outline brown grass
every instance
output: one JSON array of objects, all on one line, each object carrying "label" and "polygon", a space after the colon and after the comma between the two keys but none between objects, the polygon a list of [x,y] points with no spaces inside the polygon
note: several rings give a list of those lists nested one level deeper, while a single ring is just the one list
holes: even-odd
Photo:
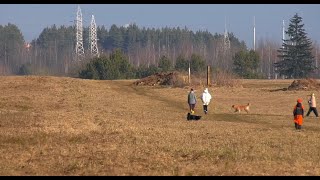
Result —
[{"label": "brown grass", "polygon": [[[210,87],[209,91],[213,94],[213,100],[209,107],[209,115],[202,114],[200,102],[196,108],[196,113],[204,116],[200,121],[186,121],[187,105],[186,100],[188,89],[132,86],[133,81],[102,81],[67,78],[27,76],[25,77],[0,77],[0,175],[320,175],[320,121],[313,116],[305,119],[302,132],[294,130],[292,111],[297,98],[304,98],[303,105],[308,109],[306,98],[311,92],[285,91],[269,92],[271,90],[290,86],[291,80],[241,80],[242,88]],[[231,108],[232,104],[248,103],[252,104],[249,114],[235,114]],[[203,89],[196,89],[198,98]]]},{"label": "brown grass", "polygon": [[218,72],[214,72],[214,79],[213,83],[215,86],[224,87],[237,87],[239,88],[243,86],[239,83],[239,77],[236,77],[236,75],[233,75],[233,74],[226,71],[216,71]]}]

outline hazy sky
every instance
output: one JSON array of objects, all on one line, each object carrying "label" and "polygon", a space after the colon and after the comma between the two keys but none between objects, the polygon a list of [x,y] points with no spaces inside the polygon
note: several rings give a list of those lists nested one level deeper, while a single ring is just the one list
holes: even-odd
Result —
[{"label": "hazy sky", "polygon": [[[92,13],[98,26],[104,25],[109,29],[112,24],[119,26],[134,22],[140,27],[177,27],[187,27],[192,30],[207,30],[212,33],[223,33],[225,25],[225,19],[226,17],[228,31],[234,33],[237,38],[244,40],[250,49],[253,43],[253,18],[255,15],[256,25],[256,40],[263,38],[269,38],[281,42],[282,34],[282,20],[284,20],[287,28],[288,22],[297,12],[303,19],[304,27],[312,41],[320,42],[320,4],[224,4],[80,4],[82,10],[84,22],[84,26],[89,26]],[[30,41],[38,36],[44,28],[54,24],[67,26],[72,25],[76,17],[77,4],[0,4],[0,24],[5,25],[10,22],[17,25],[22,32],[26,41]]]}]

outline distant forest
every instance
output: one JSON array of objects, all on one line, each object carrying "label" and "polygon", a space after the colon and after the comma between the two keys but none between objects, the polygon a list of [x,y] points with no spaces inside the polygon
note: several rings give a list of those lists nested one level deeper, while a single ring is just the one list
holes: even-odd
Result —
[{"label": "distant forest", "polygon": [[[189,60],[192,54],[200,55],[207,64],[218,70],[232,71],[234,67],[233,62],[233,58],[236,53],[242,50],[247,51],[247,47],[244,41],[240,41],[234,34],[229,32],[230,48],[225,48],[224,41],[224,33],[218,33],[212,34],[207,31],[198,31],[194,32],[185,27],[183,28],[169,28],[167,27],[159,29],[151,28],[139,28],[136,24],[132,24],[127,27],[112,25],[109,29],[104,26],[97,26],[98,47],[100,55],[108,55],[116,49],[120,49],[127,57],[129,61],[134,67],[156,65],[157,67],[159,61],[162,56],[166,56],[174,65],[179,55]],[[74,64],[75,56],[75,47],[76,39],[74,26],[59,26],[53,25],[44,29],[36,39],[32,40],[29,45],[25,41],[21,32],[17,26],[10,23],[4,26],[0,25],[0,75],[13,75],[18,74],[21,67],[27,65],[32,67],[32,74],[43,75],[68,76]],[[274,68],[272,64],[278,61],[277,51],[281,46],[281,39],[277,42],[273,42],[267,39],[260,39],[257,43],[256,51],[259,55],[260,59],[260,64],[256,71],[262,74],[266,78],[274,78]],[[90,61],[89,36],[89,27],[85,27],[83,32],[84,46],[86,57],[85,61]],[[314,55],[317,56],[318,45],[314,44]]]}]

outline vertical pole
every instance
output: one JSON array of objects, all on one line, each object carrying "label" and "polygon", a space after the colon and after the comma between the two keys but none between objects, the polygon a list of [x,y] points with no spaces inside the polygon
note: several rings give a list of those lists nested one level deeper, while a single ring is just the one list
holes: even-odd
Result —
[{"label": "vertical pole", "polygon": [[253,34],[253,49],[255,52],[255,40],[256,36],[255,29],[255,15],[254,17],[254,21]]},{"label": "vertical pole", "polygon": [[188,75],[189,86],[191,83],[191,75],[190,66],[190,62],[189,62]]},{"label": "vertical pole", "polygon": [[316,68],[318,68],[317,59],[317,48],[316,46],[315,53],[315,62]]},{"label": "vertical pole", "polygon": [[155,66],[155,55],[156,57],[155,52],[154,42],[153,44],[153,63]]},{"label": "vertical pole", "polygon": [[173,48],[173,58],[172,58],[175,63],[176,58],[175,60],[175,45]]},{"label": "vertical pole", "polygon": [[315,58],[316,70],[317,74],[316,72],[317,76],[319,72],[318,67],[318,51],[317,53],[318,47],[316,47],[316,53],[315,51],[316,56],[315,54],[316,57]]},{"label": "vertical pole", "polygon": [[193,45],[192,43],[191,50],[191,56],[193,53]]},{"label": "vertical pole", "polygon": [[38,67],[37,60],[37,45],[35,40],[34,42],[34,57],[35,67],[39,68]]},{"label": "vertical pole", "polygon": [[284,43],[285,35],[285,22],[283,19],[282,33],[282,48],[284,48],[284,44],[283,46]]},{"label": "vertical pole", "polygon": [[160,48],[160,38],[159,36],[158,49],[158,61],[160,58],[161,53]]},{"label": "vertical pole", "polygon": [[269,44],[269,59],[268,57],[269,61],[269,68],[268,75],[268,79],[271,79],[271,67],[270,69],[271,63],[271,59],[270,55],[271,49]]},{"label": "vertical pole", "polygon": [[4,59],[4,65],[5,63],[4,68],[4,73],[3,71],[4,75],[6,75],[7,65],[7,56],[6,52],[7,52],[6,46],[6,42],[5,43]]},{"label": "vertical pole", "polygon": [[208,64],[207,69],[207,87],[211,86],[210,85],[210,67]]},{"label": "vertical pole", "polygon": [[55,38],[55,61],[57,66],[58,62],[58,57],[57,46],[57,42]]}]

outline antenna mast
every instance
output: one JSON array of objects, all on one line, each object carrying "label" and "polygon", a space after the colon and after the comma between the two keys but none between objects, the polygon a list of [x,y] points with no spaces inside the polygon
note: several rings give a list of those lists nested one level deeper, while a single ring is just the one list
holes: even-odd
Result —
[{"label": "antenna mast", "polygon": [[[282,50],[284,50],[285,36],[285,22],[283,19],[282,26]],[[275,73],[275,79],[277,79],[277,75],[279,74]],[[284,51],[282,51],[282,55],[284,55]],[[276,68],[275,70],[277,70]]]},{"label": "antenna mast", "polygon": [[76,53],[77,59],[78,61],[82,60],[80,58],[84,56],[83,38],[83,30],[82,15],[81,10],[79,5],[78,7],[76,21]]},{"label": "antenna mast", "polygon": [[285,32],[285,21],[283,20],[282,34],[282,40],[283,38],[282,43],[282,48],[284,48]]},{"label": "antenna mast", "polygon": [[230,41],[228,35],[227,27],[226,22],[226,16],[225,18],[225,24],[224,39],[224,52],[226,52],[229,48],[230,50]]},{"label": "antenna mast", "polygon": [[255,51],[256,46],[255,48],[256,39],[255,41],[256,36],[255,38],[256,34],[255,29],[255,17],[254,15],[253,26],[253,50]]},{"label": "antenna mast", "polygon": [[316,68],[318,68],[318,47],[316,47],[315,51],[316,49],[315,53],[315,57],[316,55],[315,60]]},{"label": "antenna mast", "polygon": [[89,35],[90,41],[91,54],[92,56],[96,56],[99,57],[99,55],[97,43],[97,32],[95,20],[94,15],[92,15],[92,19],[91,22]]}]

